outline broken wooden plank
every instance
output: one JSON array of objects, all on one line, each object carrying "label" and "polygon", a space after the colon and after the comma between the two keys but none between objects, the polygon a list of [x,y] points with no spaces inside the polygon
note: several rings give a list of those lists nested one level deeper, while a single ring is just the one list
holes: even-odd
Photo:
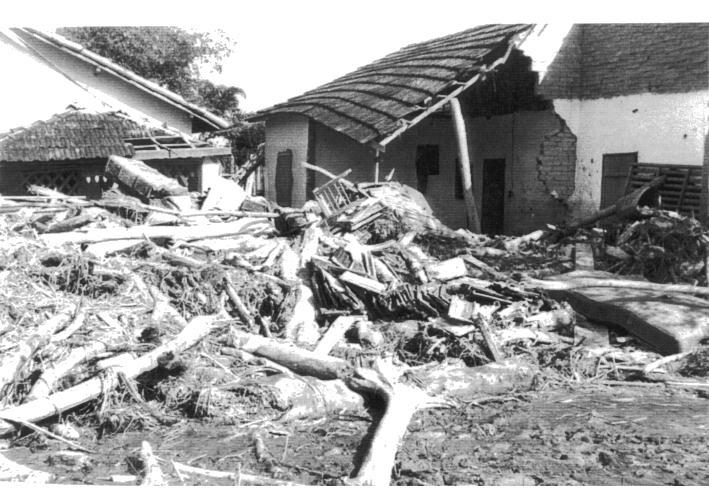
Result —
[{"label": "broken wooden plank", "polygon": [[431,265],[429,265],[426,270],[431,279],[441,281],[449,281],[453,279],[459,278],[467,274],[467,268],[464,259],[460,257],[456,257]]},{"label": "broken wooden plank", "polygon": [[350,271],[346,271],[339,276],[340,280],[347,283],[366,290],[381,295],[387,290],[387,286],[375,280],[357,274]]},{"label": "broken wooden plank", "polygon": [[322,337],[313,351],[314,353],[327,356],[332,349],[343,337],[346,332],[359,320],[365,319],[365,317],[361,315],[354,315],[350,316],[342,316],[335,319],[330,326],[327,331]]},{"label": "broken wooden plank", "polygon": [[478,312],[479,307],[475,303],[466,301],[456,296],[452,296],[448,312],[448,316],[456,320],[469,323],[474,323],[479,329],[483,337],[487,347],[494,361],[500,361],[505,357],[498,346],[496,340],[489,327],[488,322],[489,318]]},{"label": "broken wooden plank", "polygon": [[177,240],[191,241],[201,239],[231,236],[245,233],[258,234],[272,228],[266,219],[244,218],[234,222],[230,222],[187,226],[137,226],[126,228],[92,229],[86,232],[77,231],[51,234],[44,234],[39,237],[46,244],[52,246],[59,246],[69,243],[82,244],[148,238],[148,239],[167,238]]}]

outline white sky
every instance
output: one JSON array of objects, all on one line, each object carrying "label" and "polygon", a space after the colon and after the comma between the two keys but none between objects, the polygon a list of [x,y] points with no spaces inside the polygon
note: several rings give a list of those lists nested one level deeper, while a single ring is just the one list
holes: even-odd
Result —
[{"label": "white sky", "polygon": [[4,4],[1,23],[7,26],[19,25],[49,28],[64,25],[172,25],[204,29],[221,28],[237,42],[233,56],[225,63],[224,72],[215,81],[241,87],[248,97],[240,102],[243,110],[254,111],[275,104],[322,84],[408,44],[459,31],[481,23],[554,22],[709,21],[709,2],[682,0],[664,1],[662,6],[640,1],[596,0],[589,2],[538,0],[477,1],[449,0],[268,0],[232,1],[200,0],[184,1],[124,0],[117,2],[63,0],[58,2],[25,1],[8,9]]}]

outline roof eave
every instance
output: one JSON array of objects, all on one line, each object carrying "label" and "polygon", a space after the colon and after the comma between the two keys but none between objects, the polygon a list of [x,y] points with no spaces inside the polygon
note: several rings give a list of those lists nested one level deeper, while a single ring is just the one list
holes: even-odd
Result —
[{"label": "roof eave", "polygon": [[[332,129],[363,145],[368,146],[378,152],[385,152],[387,146],[410,129],[445,106],[453,98],[457,97],[481,79],[484,79],[486,74],[507,61],[513,49],[519,47],[534,29],[534,25],[530,25],[526,30],[517,33],[509,38],[507,48],[504,54],[493,61],[474,72],[468,80],[463,82],[457,81],[448,85],[443,91],[455,86],[453,90],[445,95],[433,95],[430,105],[413,118],[409,118],[405,115],[396,121],[397,128],[380,134],[364,140],[359,140],[346,132],[325,124]],[[278,114],[299,114],[312,120],[318,121],[307,115],[289,109],[287,101],[265,109],[247,118],[249,122],[263,121]],[[408,113],[409,117],[419,110]]]}]

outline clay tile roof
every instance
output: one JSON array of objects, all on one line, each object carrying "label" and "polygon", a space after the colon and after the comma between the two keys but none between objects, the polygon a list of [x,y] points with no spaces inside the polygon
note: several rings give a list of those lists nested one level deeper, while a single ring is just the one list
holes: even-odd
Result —
[{"label": "clay tile roof", "polygon": [[75,109],[70,109],[65,112],[57,114],[46,120],[36,122],[27,127],[18,129],[0,135],[0,162],[47,161],[105,158],[112,154],[127,156],[132,154],[131,148],[124,142],[124,138],[138,138],[154,136],[174,135],[166,130],[144,126],[122,114],[117,112],[93,113]]},{"label": "clay tile roof", "polygon": [[330,127],[363,144],[381,140],[401,127],[403,119],[420,111],[435,102],[437,95],[450,92],[452,87],[470,80],[486,66],[506,53],[514,38],[531,30],[532,25],[483,25],[454,34],[411,45],[315,89],[257,113],[251,120],[263,120],[274,114],[285,113],[301,114]]}]

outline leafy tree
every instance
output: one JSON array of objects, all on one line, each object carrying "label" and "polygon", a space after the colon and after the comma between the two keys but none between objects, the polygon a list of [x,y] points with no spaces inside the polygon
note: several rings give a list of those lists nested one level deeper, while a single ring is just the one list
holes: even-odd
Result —
[{"label": "leafy tree", "polygon": [[220,134],[230,141],[237,164],[242,165],[264,140],[264,124],[250,124],[243,121],[243,114],[239,108],[238,96],[244,96],[243,90],[237,87],[217,84],[201,77],[199,68],[207,66],[217,72],[221,72],[223,62],[233,51],[234,42],[221,31],[209,32],[188,31],[177,27],[69,27],[58,29],[58,33],[113,61],[122,66],[181,95],[187,100],[197,104],[234,123],[234,128]]},{"label": "leafy tree", "polygon": [[218,85],[200,77],[200,67],[207,66],[220,73],[223,61],[232,53],[234,42],[219,30],[213,33],[190,31],[175,27],[71,27],[58,29],[58,33],[115,62],[120,65],[181,95],[187,100],[204,106],[219,115],[231,119],[239,115],[237,95],[243,95],[243,90],[232,86]]}]

